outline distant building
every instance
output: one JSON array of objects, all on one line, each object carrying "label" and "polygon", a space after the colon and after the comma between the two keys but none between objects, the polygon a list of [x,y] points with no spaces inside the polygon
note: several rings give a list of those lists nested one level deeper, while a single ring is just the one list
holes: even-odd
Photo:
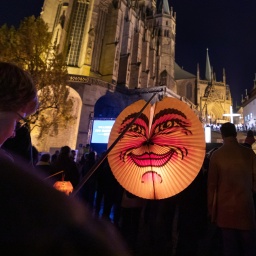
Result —
[{"label": "distant building", "polygon": [[251,129],[254,131],[256,131],[256,74],[255,76],[254,85],[252,89],[248,94],[246,89],[246,93],[245,98],[242,99],[243,116],[244,120],[244,124],[247,130],[250,129]]},{"label": "distant building", "polygon": [[209,54],[207,49],[206,57],[206,61],[205,74],[204,79],[201,78],[200,70],[198,64],[197,71],[197,76],[193,75],[185,71],[179,67],[176,68],[175,76],[175,80],[177,83],[177,88],[178,94],[184,96],[195,104],[197,105],[197,109],[199,110],[201,119],[205,124],[220,124],[225,122],[230,121],[230,117],[224,117],[223,114],[230,114],[230,106],[232,106],[232,99],[230,89],[226,83],[226,79],[225,70],[223,70],[223,81],[216,81],[216,75],[213,71],[213,69],[210,64]]},{"label": "distant building", "polygon": [[197,73],[197,100],[199,105],[199,109],[201,114],[202,120],[207,123],[211,123],[218,124],[230,121],[230,117],[224,117],[223,114],[233,114],[230,111],[232,104],[232,99],[230,89],[226,82],[226,76],[224,68],[223,71],[223,77],[222,81],[216,81],[216,75],[213,71],[213,69],[210,64],[209,54],[207,48],[205,78],[204,80],[200,79],[199,66]]},{"label": "distant building", "polygon": [[96,0],[92,1],[84,0],[45,0],[40,17],[48,24],[52,37],[52,42],[58,51],[64,55],[68,67],[70,91],[70,97],[74,100],[76,123],[68,127],[69,130],[61,130],[57,138],[46,138],[38,142],[34,137],[34,142],[39,150],[49,151],[51,147],[60,147],[62,142],[70,138],[71,148],[77,148],[90,143],[91,127],[91,120],[95,118],[116,118],[122,110],[133,102],[143,98],[147,101],[153,93],[157,93],[155,101],[159,100],[164,96],[179,98],[188,104],[203,121],[217,122],[222,119],[222,113],[228,113],[231,102],[231,95],[225,80],[225,75],[223,82],[217,82],[212,71],[208,70],[206,80],[200,80],[199,67],[196,76],[182,69],[175,63],[176,15],[169,6],[168,0],[147,0],[143,1],[133,0]]}]

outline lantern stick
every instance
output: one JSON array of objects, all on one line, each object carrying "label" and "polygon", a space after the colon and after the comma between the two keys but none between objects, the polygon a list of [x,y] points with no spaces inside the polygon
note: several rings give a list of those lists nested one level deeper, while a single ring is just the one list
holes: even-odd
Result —
[{"label": "lantern stick", "polygon": [[60,171],[56,173],[54,173],[54,174],[49,176],[44,179],[45,180],[46,180],[61,173],[64,173],[64,171]]},{"label": "lantern stick", "polygon": [[72,196],[74,197],[87,181],[97,169],[100,165],[105,159],[109,153],[123,136],[127,131],[133,124],[136,120],[142,113],[147,106],[155,96],[158,93],[154,93],[151,97],[146,103],[142,109],[137,114],[131,122],[123,131],[111,145],[107,150],[107,151],[103,153],[101,158],[97,161],[83,178],[79,184],[77,186],[70,196]]}]

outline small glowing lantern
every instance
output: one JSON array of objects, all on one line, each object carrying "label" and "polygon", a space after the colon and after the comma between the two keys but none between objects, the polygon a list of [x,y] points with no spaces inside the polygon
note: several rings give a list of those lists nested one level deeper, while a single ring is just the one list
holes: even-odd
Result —
[{"label": "small glowing lantern", "polygon": [[68,196],[71,192],[72,194],[73,188],[73,187],[70,181],[58,181],[54,183],[53,187],[58,190],[67,194]]},{"label": "small glowing lantern", "polygon": [[64,175],[62,175],[62,181],[58,181],[54,183],[53,187],[58,190],[65,193],[67,195],[68,195],[73,192],[73,187],[70,181],[64,181]]}]

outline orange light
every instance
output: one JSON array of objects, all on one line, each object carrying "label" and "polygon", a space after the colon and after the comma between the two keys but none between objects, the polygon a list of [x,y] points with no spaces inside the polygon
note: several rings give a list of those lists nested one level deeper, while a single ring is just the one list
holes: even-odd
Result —
[{"label": "orange light", "polygon": [[[108,156],[111,169],[118,182],[128,191],[137,196],[148,199],[163,199],[173,196],[186,188],[194,180],[201,168],[203,161],[206,147],[203,127],[197,116],[189,106],[178,99],[166,97],[162,101],[156,102],[153,106],[148,105],[141,114],[118,142]],[[123,110],[117,118],[111,131],[108,146],[109,147],[126,128],[130,124],[134,117],[145,104],[145,100],[139,100]]]},{"label": "orange light", "polygon": [[68,195],[73,192],[73,187],[70,181],[58,181],[54,183],[53,187],[58,190],[65,193],[67,195]]}]

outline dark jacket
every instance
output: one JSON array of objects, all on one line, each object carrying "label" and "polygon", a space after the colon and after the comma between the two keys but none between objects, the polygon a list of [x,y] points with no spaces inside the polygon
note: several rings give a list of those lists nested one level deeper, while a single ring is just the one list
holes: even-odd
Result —
[{"label": "dark jacket", "polygon": [[[52,169],[54,173],[61,172],[59,171],[64,171],[64,180],[66,181],[70,181],[74,188],[78,185],[79,181],[79,173],[78,168],[75,162],[73,160],[72,161],[68,155],[60,154],[58,158],[54,164],[52,165]],[[57,180],[61,180],[62,178],[62,174],[58,175],[56,177]]]},{"label": "dark jacket", "polygon": [[224,138],[224,144],[212,154],[208,176],[208,210],[213,219],[220,228],[230,228],[242,230],[249,230],[255,228],[255,215],[253,197],[253,192],[256,193],[256,156],[252,150],[243,146],[238,143],[236,138],[230,137]]}]

